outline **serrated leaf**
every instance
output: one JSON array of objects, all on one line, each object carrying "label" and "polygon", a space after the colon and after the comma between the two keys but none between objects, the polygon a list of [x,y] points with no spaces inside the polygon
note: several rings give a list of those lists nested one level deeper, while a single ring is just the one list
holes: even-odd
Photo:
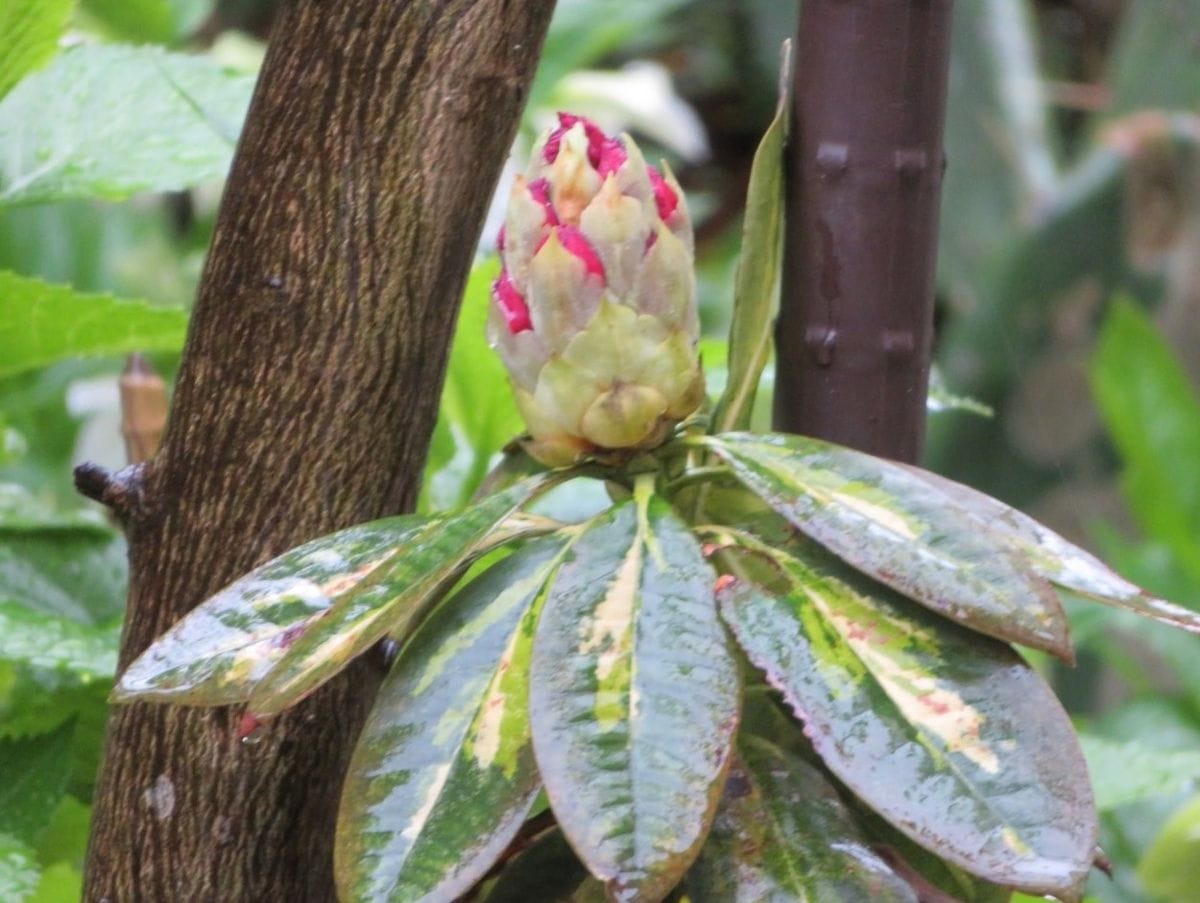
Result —
[{"label": "serrated leaf", "polygon": [[33,893],[38,884],[40,876],[35,853],[29,846],[10,834],[0,833],[0,899],[10,903],[22,903]]},{"label": "serrated leaf", "polygon": [[0,805],[0,834],[9,834],[28,844],[36,844],[40,834],[49,823],[64,793],[70,769],[69,749],[75,725],[67,723],[49,733],[27,738],[13,739],[0,739]]},{"label": "serrated leaf", "polygon": [[392,555],[376,576],[336,600],[326,613],[291,645],[254,688],[247,709],[257,716],[270,716],[287,709],[346,667],[353,658],[387,635],[401,640],[466,566],[496,544],[488,541],[495,532],[505,543],[522,535],[501,525],[520,506],[551,485],[554,477],[533,477],[485,499],[473,506],[443,517],[420,534],[408,539],[401,554]]},{"label": "serrated leaf", "polygon": [[1002,535],[1024,555],[1033,571],[1062,589],[1075,594],[1200,634],[1200,614],[1153,596],[1116,573],[1099,559],[1068,541],[1034,519],[986,494],[919,468],[909,467],[910,472],[943,493],[947,504],[955,505],[975,518],[979,529]]},{"label": "serrated leaf", "polygon": [[31,612],[92,627],[110,624],[123,610],[128,570],[123,537],[100,519],[81,513],[61,513],[52,511],[12,484],[0,484],[0,602],[17,604]]},{"label": "serrated leaf", "polygon": [[172,191],[224,178],[253,89],[254,77],[225,70],[202,56],[171,53],[152,47],[85,45],[63,51],[48,67],[27,77],[0,101],[0,145],[7,149],[0,157],[0,203],[29,203],[84,197],[120,199],[140,191]]},{"label": "serrated leaf", "polygon": [[1096,790],[1097,808],[1102,812],[1159,795],[1178,793],[1195,785],[1200,776],[1200,751],[1185,749],[1159,749],[1138,740],[1120,742],[1093,735],[1082,735],[1080,741]]},{"label": "serrated leaf", "polygon": [[778,434],[760,435],[738,433],[706,438],[705,443],[730,464],[737,478],[798,529],[859,570],[949,618],[990,635],[1054,653],[1072,662],[1068,624],[1059,599],[1048,581],[1034,573],[1019,550],[1002,534],[982,529],[977,520],[946,502],[945,494],[904,466],[813,438]]},{"label": "serrated leaf", "polygon": [[39,613],[16,603],[0,600],[0,659],[28,666],[58,670],[69,673],[84,681],[112,677],[115,671],[120,627],[114,624],[103,627],[91,627],[65,618]]},{"label": "serrated leaf", "polygon": [[340,894],[345,900],[432,901],[457,899],[483,877],[508,846],[526,818],[541,786],[532,751],[528,710],[528,672],[537,607],[545,582],[561,560],[564,538],[539,539],[490,568],[440,606],[406,644],[385,681],[358,742],[347,775],[338,822],[335,867]]},{"label": "serrated leaf", "polygon": [[0,378],[73,357],[121,354],[136,350],[174,350],[182,347],[187,325],[187,312],[180,308],[154,306],[142,301],[121,299],[108,295],[77,292],[68,286],[58,285],[0,270]]},{"label": "serrated leaf", "polygon": [[58,49],[58,41],[66,27],[75,0],[6,0],[0,7],[0,98],[4,97],[25,75],[50,59]]},{"label": "serrated leaf", "polygon": [[1085,765],[1069,720],[1045,682],[1006,646],[935,617],[826,558],[801,561],[752,543],[759,552],[773,556],[792,585],[785,595],[772,596],[748,583],[736,581],[721,593],[721,612],[748,656],[784,694],[828,768],[862,800],[917,843],[984,880],[1033,892],[1074,897],[1088,876],[1096,840],[1096,815]]},{"label": "serrated leaf", "polygon": [[787,138],[790,94],[791,44],[785,41],[782,51],[779,96],[775,114],[756,151],[750,175],[744,219],[741,256],[735,278],[734,307],[730,331],[726,385],[713,415],[713,432],[722,432],[748,428],[759,380],[770,354],[781,265],[784,198],[783,151]]},{"label": "serrated leaf", "polygon": [[711,820],[730,755],[739,706],[739,675],[712,603],[714,575],[690,530],[675,517],[667,503],[639,484],[634,499],[621,502],[594,518],[576,541],[550,587],[535,639],[531,690],[534,748],[549,798],[559,824],[592,873],[622,901],[658,900],[676,883],[697,854]]},{"label": "serrated leaf", "polygon": [[917,894],[874,851],[833,787],[822,776],[819,771],[795,755],[756,737],[745,737],[739,744],[741,754],[732,767],[714,824],[700,856],[686,878],[686,888],[695,900],[755,903],[768,900],[801,903],[917,903]]},{"label": "serrated leaf", "polygon": [[163,635],[124,671],[113,692],[113,701],[158,700],[195,705],[223,705],[247,700],[253,689],[299,635],[338,600],[366,582],[375,583],[384,567],[407,549],[407,545],[437,523],[434,518],[406,515],[375,521],[333,533],[297,547],[264,564],[198,606]]}]

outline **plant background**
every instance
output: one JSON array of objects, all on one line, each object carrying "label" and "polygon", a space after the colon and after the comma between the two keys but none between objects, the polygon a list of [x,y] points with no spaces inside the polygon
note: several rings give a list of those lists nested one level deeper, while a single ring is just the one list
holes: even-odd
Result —
[{"label": "plant background", "polygon": [[[961,0],[956,6],[939,271],[937,365],[925,464],[1023,508],[1111,561],[1127,576],[1184,606],[1200,604],[1200,0]],[[127,576],[120,532],[71,490],[70,467],[83,460],[123,464],[116,378],[129,351],[144,350],[170,383],[229,161],[253,84],[274,3],[259,0],[0,0],[0,776],[0,900],[76,901]],[[772,111],[779,43],[792,29],[796,6],[784,0],[561,0],[513,158],[560,107],[578,110],[635,133],[650,157],[666,156],[684,184],[695,216],[710,389],[719,389],[742,203],[751,155]],[[1115,879],[1094,878],[1089,900],[1200,902],[1200,639],[1093,605],[1072,613],[1081,665],[1072,671],[1041,660],[1080,727],[1102,814],[1102,842],[1115,867]],[[462,309],[421,505],[452,508],[470,496],[499,446],[521,429],[499,365],[482,338],[495,227],[489,225]],[[769,372],[757,419],[765,427],[770,411]],[[585,507],[596,500],[566,497],[557,503]],[[993,408],[983,417],[962,395]]]}]

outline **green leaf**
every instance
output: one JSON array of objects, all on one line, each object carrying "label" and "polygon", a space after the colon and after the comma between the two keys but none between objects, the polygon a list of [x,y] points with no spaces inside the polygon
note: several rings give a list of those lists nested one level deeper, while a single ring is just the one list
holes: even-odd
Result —
[{"label": "green leaf", "polygon": [[44,64],[57,52],[59,39],[65,28],[74,4],[72,0],[6,0],[0,7],[0,98],[4,97],[27,73]]},{"label": "green leaf", "polygon": [[489,497],[474,506],[441,518],[407,541],[401,555],[392,555],[376,576],[335,601],[330,609],[293,643],[255,686],[248,703],[249,711],[258,716],[271,716],[288,708],[346,667],[352,659],[386,636],[402,640],[444,590],[449,588],[468,564],[496,545],[522,535],[503,526],[502,522],[552,482],[548,478],[534,477]]},{"label": "green leaf", "polygon": [[350,763],[339,816],[335,873],[343,899],[382,901],[448,900],[457,898],[481,879],[505,850],[525,820],[541,786],[533,756],[528,710],[528,674],[537,601],[566,544],[560,536],[536,541],[490,568],[439,607],[405,645],[382,687]]},{"label": "green leaf", "polygon": [[1159,900],[1175,903],[1200,903],[1200,888],[1197,884],[1194,865],[1200,860],[1200,796],[1196,796],[1180,808],[1171,818],[1147,850],[1137,869],[1138,876],[1147,889]]},{"label": "green leaf", "polygon": [[1096,840],[1096,815],[1082,755],[1066,714],[1044,681],[1007,646],[962,629],[855,575],[826,556],[803,562],[742,537],[735,539],[774,559],[791,584],[786,594],[774,596],[738,579],[720,593],[722,614],[749,657],[784,694],[828,768],[862,800],[918,844],[987,881],[1039,893],[1071,895],[1086,881]]},{"label": "green leaf", "polygon": [[121,354],[137,350],[174,350],[182,346],[187,326],[187,312],[180,308],[157,307],[144,302],[117,298],[110,295],[81,293],[67,286],[52,284],[0,270],[0,378],[50,364],[69,357]]},{"label": "green leaf", "polygon": [[560,826],[589,868],[618,900],[658,900],[677,882],[697,854],[709,827],[728,763],[739,710],[739,675],[712,602],[714,575],[691,532],[642,482],[631,499],[617,504],[588,523],[550,587],[534,644],[531,696],[534,748],[550,802]]},{"label": "green leaf", "polygon": [[69,863],[60,861],[52,864],[43,869],[34,894],[28,898],[27,903],[61,903],[83,899],[83,889],[82,874],[79,868]]},{"label": "green leaf", "polygon": [[34,852],[29,846],[9,834],[0,833],[0,898],[8,903],[20,903],[28,899],[38,885],[39,873]]},{"label": "green leaf", "polygon": [[1112,87],[1112,100],[1106,109],[1112,115],[1135,113],[1147,109],[1174,109],[1192,112],[1200,102],[1200,62],[1195,49],[1200,38],[1200,2],[1196,0],[1161,0],[1157,3],[1131,3],[1122,13],[1109,63],[1109,76],[1106,80]]},{"label": "green leaf", "polygon": [[599,882],[590,876],[559,829],[552,829],[545,832],[503,869],[493,886],[483,898],[484,903],[529,903],[534,900],[561,903],[602,903],[608,899]]},{"label": "green leaf", "polygon": [[113,692],[112,701],[158,700],[195,705],[223,705],[243,701],[301,633],[336,602],[360,587],[375,585],[390,563],[439,522],[427,517],[407,515],[383,519],[342,530],[301,545],[255,569],[197,607],[165,633],[125,670]]},{"label": "green leaf", "polygon": [[111,678],[115,671],[120,626],[114,623],[105,627],[92,627],[67,618],[37,612],[17,603],[0,600],[0,659],[40,668],[55,669],[73,674],[85,682],[98,678]]},{"label": "green leaf", "polygon": [[1096,557],[1069,542],[1032,518],[983,493],[919,468],[901,465],[945,495],[946,504],[956,506],[976,520],[977,529],[1001,535],[1019,551],[1034,572],[1066,592],[1063,596],[1077,595],[1200,634],[1200,614],[1153,596],[1121,577]]},{"label": "green leaf", "polygon": [[172,43],[200,25],[205,15],[210,12],[212,4],[206,0],[81,0],[81,9],[95,21],[103,24],[114,39],[139,43]]},{"label": "green leaf", "polygon": [[0,483],[0,603],[14,603],[39,614],[93,627],[108,626],[123,610],[127,576],[124,539],[101,520],[79,513],[61,514],[36,504],[26,493]]},{"label": "green leaf", "polygon": [[225,70],[204,57],[164,52],[160,48],[87,45],[65,50],[49,66],[23,80],[0,103],[0,203],[28,203],[84,197],[120,199],[140,191],[173,191],[224,178],[253,89],[254,77]]},{"label": "green leaf", "polygon": [[948,503],[945,493],[907,467],[817,439],[783,435],[726,434],[704,442],[729,463],[739,479],[794,526],[856,568],[947,617],[998,638],[1018,642],[1072,660],[1067,621],[1058,598],[1049,583],[1031,570],[1020,550],[1002,534],[984,529],[975,518]]},{"label": "green leaf", "polygon": [[64,794],[70,768],[69,749],[75,725],[68,723],[47,734],[18,739],[0,739],[0,774],[5,778],[0,784],[0,834],[9,834],[28,844],[36,844],[40,835],[49,823]]},{"label": "green leaf", "polygon": [[778,102],[774,116],[755,154],[749,181],[743,230],[741,258],[736,275],[734,311],[730,330],[727,383],[713,415],[713,433],[748,428],[760,377],[770,355],[781,263],[784,198],[783,150],[787,140],[791,69],[791,44],[786,41],[782,53]]},{"label": "green leaf", "polygon": [[1096,791],[1097,808],[1102,812],[1159,795],[1179,793],[1194,785],[1200,777],[1200,751],[1183,749],[1159,749],[1140,740],[1120,742],[1093,735],[1082,735],[1080,741]]},{"label": "green leaf", "polygon": [[1096,398],[1108,428],[1123,459],[1125,493],[1143,530],[1152,538],[1165,542],[1195,581],[1200,582],[1200,547],[1195,540],[1200,533],[1200,469],[1194,465],[1200,458],[1200,401],[1184,370],[1147,316],[1127,301],[1114,304],[1102,330],[1093,362],[1092,377]]},{"label": "green leaf", "polygon": [[433,509],[452,509],[466,504],[487,474],[491,460],[504,444],[523,431],[523,422],[516,408],[506,372],[500,358],[487,346],[486,326],[491,284],[499,272],[499,261],[494,257],[474,265],[465,293],[450,354],[435,433],[434,445],[426,471],[425,492]]},{"label": "green leaf", "polygon": [[833,788],[815,768],[793,754],[754,736],[740,741],[741,759],[733,764],[713,827],[699,858],[686,878],[687,890],[696,901],[796,901],[800,903],[857,903],[874,900],[883,903],[917,903],[917,894],[876,854]]}]

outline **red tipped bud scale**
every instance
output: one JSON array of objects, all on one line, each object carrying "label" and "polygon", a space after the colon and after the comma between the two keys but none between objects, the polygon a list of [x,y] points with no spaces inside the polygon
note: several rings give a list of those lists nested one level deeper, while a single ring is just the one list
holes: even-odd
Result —
[{"label": "red tipped bud scale", "polygon": [[488,336],[509,370],[518,404],[530,433],[529,451],[552,467],[614,450],[651,448],[665,440],[677,423],[694,412],[704,397],[704,383],[696,349],[698,335],[691,225],[682,191],[671,174],[649,166],[629,136],[608,136],[591,120],[564,113],[535,149],[529,171],[515,180],[500,246],[504,267],[494,286]]}]

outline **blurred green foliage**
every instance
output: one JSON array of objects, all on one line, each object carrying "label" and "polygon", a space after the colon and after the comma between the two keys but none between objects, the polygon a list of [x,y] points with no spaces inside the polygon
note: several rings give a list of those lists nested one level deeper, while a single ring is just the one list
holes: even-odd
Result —
[{"label": "blurred green foliage", "polygon": [[[252,28],[269,17],[270,3],[190,0],[0,0],[0,775],[0,900],[54,902],[78,899],[89,807],[116,653],[125,578],[123,539],[101,515],[84,510],[69,486],[72,462],[103,454],[118,438],[113,378],[126,352],[149,349],[170,376],[216,210],[220,178],[228,165],[254,81],[244,64],[258,52],[251,38],[229,51],[229,25]],[[1087,17],[1089,4],[980,0],[956,6],[942,222],[938,359],[948,406],[962,392],[996,411],[992,419],[949,412],[931,420],[927,464],[1032,511],[1075,539],[1089,540],[1132,579],[1183,604],[1200,607],[1200,355],[1200,209],[1200,54],[1200,0],[1129,1],[1097,53],[1050,34],[1051,14]],[[1082,727],[1094,780],[1102,789],[1103,843],[1117,877],[1092,882],[1095,899],[1123,903],[1200,901],[1189,867],[1199,859],[1200,655],[1196,638],[1107,611],[1080,607],[1073,624],[1083,663],[1079,676],[1055,674]],[[665,63],[709,130],[711,159],[678,162],[699,224],[699,267],[709,333],[723,333],[736,261],[738,214],[751,152],[772,111],[778,40],[791,28],[795,4],[778,0],[560,0],[523,129],[526,143],[570,72],[647,56]],[[459,505],[476,489],[499,447],[520,428],[499,364],[484,346],[483,325],[494,264],[484,261],[467,287],[421,504],[435,509]],[[706,339],[705,357],[719,389],[726,349]],[[769,371],[755,409],[755,425],[765,425],[770,399]]]}]

